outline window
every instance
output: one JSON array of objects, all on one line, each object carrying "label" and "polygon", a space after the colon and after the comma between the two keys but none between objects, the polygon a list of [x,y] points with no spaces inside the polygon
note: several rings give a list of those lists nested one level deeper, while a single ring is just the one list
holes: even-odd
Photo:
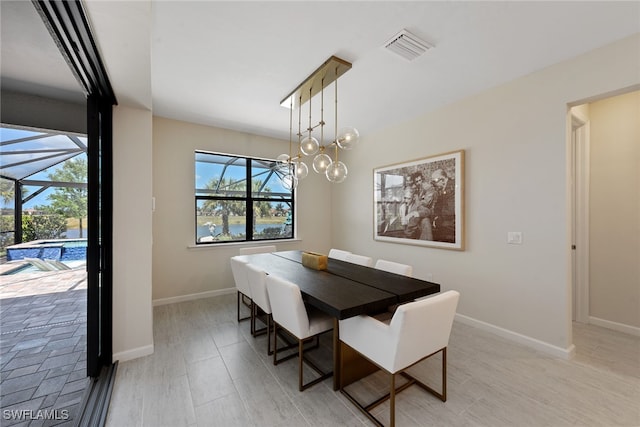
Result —
[{"label": "window", "polygon": [[278,170],[276,161],[200,151],[195,151],[195,184],[196,244],[210,244],[230,242],[290,239],[294,238],[294,192],[286,188],[282,182],[282,173]]}]

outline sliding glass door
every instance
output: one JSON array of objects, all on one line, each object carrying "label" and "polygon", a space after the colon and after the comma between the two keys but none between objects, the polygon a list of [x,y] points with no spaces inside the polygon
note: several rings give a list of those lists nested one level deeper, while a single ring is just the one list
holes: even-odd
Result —
[{"label": "sliding glass door", "polygon": [[87,305],[87,374],[92,377],[98,377],[101,367],[111,365],[112,349],[112,255],[112,148],[111,144],[112,122],[112,105],[91,94],[87,99],[88,129],[88,214],[89,219],[87,257],[88,276]]},{"label": "sliding glass door", "polygon": [[87,96],[88,220],[87,275],[88,284],[87,297],[87,375],[98,378],[103,367],[111,366],[112,350],[112,178],[112,108],[117,102],[86,16],[81,0],[34,0],[33,3],[46,25],[65,59],[74,73]]}]

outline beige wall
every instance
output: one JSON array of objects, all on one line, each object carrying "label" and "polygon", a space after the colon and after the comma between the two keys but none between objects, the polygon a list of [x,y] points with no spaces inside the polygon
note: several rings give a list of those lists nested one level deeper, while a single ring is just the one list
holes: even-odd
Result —
[{"label": "beige wall", "polygon": [[[570,216],[568,171],[567,104],[627,87],[640,83],[640,34],[553,66],[364,138],[360,146],[343,157],[350,168],[350,178],[333,192],[333,217],[341,219],[333,223],[332,243],[336,246],[378,258],[384,258],[413,264],[415,277],[431,278],[445,289],[456,289],[462,293],[458,311],[460,318],[553,353],[569,355],[572,351],[571,324]],[[373,168],[460,149],[466,150],[466,250],[461,252],[373,241]],[[507,245],[507,231],[522,231],[525,238],[522,245]]]},{"label": "beige wall", "polygon": [[[153,121],[153,194],[155,198],[155,211],[153,215],[153,299],[155,303],[166,303],[197,296],[214,295],[221,292],[235,291],[228,258],[237,254],[240,247],[256,245],[248,243],[222,246],[216,245],[195,248],[194,150],[203,150],[258,157],[273,158],[288,150],[289,142],[253,135],[156,117]],[[300,183],[296,197],[298,241],[276,241],[278,249],[286,250],[301,249],[320,251],[328,251],[330,242],[330,184],[324,179],[312,173]]]},{"label": "beige wall", "polygon": [[153,320],[151,296],[152,220],[151,210],[152,164],[150,160],[152,156],[152,119],[149,111],[119,106],[114,108],[113,127],[113,150],[114,160],[113,177],[114,193],[113,224],[114,228],[113,241],[113,359],[122,361],[153,353]]},{"label": "beige wall", "polygon": [[[413,264],[415,276],[425,278],[430,274],[445,289],[461,290],[460,318],[558,355],[571,352],[570,235],[566,103],[582,103],[593,97],[640,84],[640,35],[636,35],[467,99],[364,138],[360,146],[343,156],[351,171],[346,182],[332,187],[315,175],[302,183],[297,197],[301,214],[298,226],[302,242],[279,245],[283,249],[300,248],[325,251],[331,246]],[[189,250],[194,234],[193,151],[199,149],[270,157],[286,150],[286,142],[154,117],[152,155],[146,130],[150,118],[135,111],[130,120],[138,122],[144,136],[138,141],[125,131],[126,138],[115,142],[117,152],[136,154],[113,171],[116,182],[139,187],[115,189],[116,203],[128,212],[140,208],[144,213],[126,217],[120,211],[114,241],[125,252],[129,240],[141,248],[152,244],[147,228],[150,223],[150,195],[156,196],[156,210],[153,214],[153,295],[147,274],[152,263],[146,255],[121,258],[115,266],[119,280],[114,281],[114,320],[114,341],[114,351],[133,352],[150,344],[152,323],[150,312],[151,299],[165,301],[189,295],[224,291],[233,285],[227,259],[236,252],[237,247]],[[373,223],[372,172],[374,167],[458,149],[466,149],[466,178],[467,250],[461,252],[376,242],[372,238]],[[525,244],[518,246],[506,244],[506,231],[523,231]],[[147,171],[153,163],[153,194],[147,187]],[[143,184],[134,183],[142,170]],[[123,144],[143,144],[138,150]],[[113,128],[120,134],[118,119]]]},{"label": "beige wall", "polygon": [[590,316],[597,319],[640,328],[640,92],[635,92],[595,102],[590,104],[591,133],[590,144],[591,149],[590,210]]}]

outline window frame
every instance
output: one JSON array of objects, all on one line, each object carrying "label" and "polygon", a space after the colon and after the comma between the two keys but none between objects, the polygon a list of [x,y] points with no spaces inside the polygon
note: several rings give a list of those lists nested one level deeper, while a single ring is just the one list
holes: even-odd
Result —
[{"label": "window frame", "polygon": [[[248,156],[203,150],[194,150],[194,179],[196,174],[196,169],[195,167],[198,162],[196,158],[198,154],[206,154],[225,157],[232,159],[243,159],[245,162],[245,181],[247,184],[244,196],[232,196],[212,195],[210,196],[199,194],[203,189],[197,188],[194,182],[194,240],[196,247],[200,247],[212,245],[238,244],[248,242],[261,242],[291,240],[295,240],[296,236],[296,228],[295,189],[291,189],[291,198],[273,197],[255,197],[252,188],[252,169],[255,167],[253,162],[271,162],[276,163],[276,159],[272,159],[253,156]],[[245,239],[241,240],[199,241],[198,234],[198,203],[201,201],[215,201],[217,200],[228,200],[244,202],[246,204],[245,223]],[[254,231],[252,226],[254,217],[254,211],[253,207],[255,202],[278,202],[290,205],[291,219],[291,236],[287,237],[271,237],[267,239],[254,239]],[[224,171],[220,178],[224,178]]]}]

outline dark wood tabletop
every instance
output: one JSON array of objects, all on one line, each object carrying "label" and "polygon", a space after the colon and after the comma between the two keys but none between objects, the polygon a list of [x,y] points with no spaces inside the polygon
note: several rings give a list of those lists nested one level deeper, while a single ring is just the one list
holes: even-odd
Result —
[{"label": "dark wood tabletop", "polygon": [[386,310],[388,306],[409,301],[424,296],[439,292],[441,288],[438,284],[333,259],[329,259],[327,270],[314,270],[301,265],[301,251],[287,251],[270,253],[238,256],[265,270],[269,274],[278,276],[294,283],[300,287],[304,301],[340,320],[362,314],[371,314]]},{"label": "dark wood tabletop", "polygon": [[[406,276],[380,270],[373,268],[335,259],[329,258],[326,271],[334,275],[349,279],[396,295],[397,299],[396,303],[402,303],[435,293],[440,292],[440,285],[438,284],[411,277]],[[275,255],[289,259],[301,263],[302,251],[284,251],[272,253]]]}]

